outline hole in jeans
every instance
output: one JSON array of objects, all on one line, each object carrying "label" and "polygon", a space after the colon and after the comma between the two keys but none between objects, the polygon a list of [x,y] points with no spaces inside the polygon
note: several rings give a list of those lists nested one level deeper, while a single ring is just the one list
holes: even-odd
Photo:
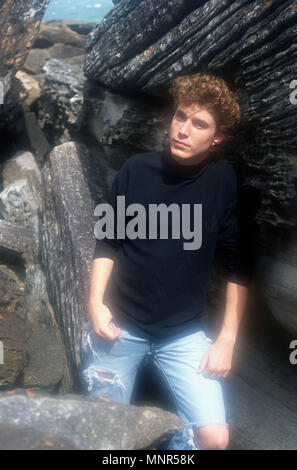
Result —
[{"label": "hole in jeans", "polygon": [[115,372],[104,369],[100,369],[100,370],[90,367],[82,371],[82,377],[89,393],[98,394],[103,395],[109,398],[113,399],[120,390],[126,390],[126,388],[119,376]]}]

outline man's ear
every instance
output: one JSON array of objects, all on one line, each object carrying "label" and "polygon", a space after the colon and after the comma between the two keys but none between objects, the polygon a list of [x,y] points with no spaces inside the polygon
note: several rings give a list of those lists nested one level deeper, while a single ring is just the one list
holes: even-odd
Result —
[{"label": "man's ear", "polygon": [[223,141],[225,137],[223,134],[219,133],[215,135],[214,139],[214,143],[217,144]]}]

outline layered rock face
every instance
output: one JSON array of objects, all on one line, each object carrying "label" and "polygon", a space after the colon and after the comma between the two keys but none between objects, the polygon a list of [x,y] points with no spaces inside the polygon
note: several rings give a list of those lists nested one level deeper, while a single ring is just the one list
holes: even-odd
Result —
[{"label": "layered rock face", "polygon": [[[0,388],[26,387],[30,396],[2,394],[0,398],[0,428],[9,425],[10,439],[0,443],[3,448],[59,448],[60,442],[67,448],[98,448],[105,445],[105,436],[96,428],[95,442],[79,439],[76,431],[90,433],[89,428],[79,425],[82,415],[88,415],[95,404],[79,395],[65,395],[65,405],[46,395],[34,398],[31,392],[79,392],[78,373],[84,349],[82,326],[86,319],[91,261],[94,245],[94,207],[106,200],[113,178],[125,160],[134,153],[162,149],[166,141],[173,110],[167,91],[170,83],[177,76],[204,71],[222,76],[238,98],[243,116],[234,147],[221,150],[238,169],[245,191],[245,210],[253,225],[254,281],[228,383],[227,401],[231,434],[230,449],[296,449],[293,436],[296,419],[296,366],[289,361],[290,344],[297,334],[297,283],[296,110],[297,8],[292,1],[273,0],[268,2],[240,0],[226,2],[206,1],[201,2],[134,0],[114,1],[115,6],[99,24],[64,20],[39,23],[48,1],[0,1],[1,63],[0,74],[3,78],[5,106],[1,107],[0,267],[2,292],[0,304],[0,339],[4,344],[4,364],[0,364]],[[209,290],[207,315],[213,329],[219,328],[224,304],[225,284],[223,267],[217,261]],[[146,362],[139,374],[132,403],[143,405],[160,386],[160,377],[152,378],[151,364]],[[137,440],[130,427],[125,441],[110,443],[128,448],[152,448],[172,426],[159,427],[144,414],[145,421],[159,431],[145,440],[143,432]],[[167,390],[159,391],[154,402],[174,412]],[[111,404],[107,411],[99,407],[94,416],[102,422],[120,412]],[[18,423],[12,426],[10,413],[14,406],[18,411]],[[38,407],[49,419],[47,424],[36,417]],[[55,407],[61,411],[62,420],[52,419]],[[28,431],[37,438],[36,443],[27,440]],[[132,410],[125,422],[136,422]],[[72,434],[68,425],[73,422],[76,427]],[[81,415],[74,412],[79,405],[83,411]]]}]

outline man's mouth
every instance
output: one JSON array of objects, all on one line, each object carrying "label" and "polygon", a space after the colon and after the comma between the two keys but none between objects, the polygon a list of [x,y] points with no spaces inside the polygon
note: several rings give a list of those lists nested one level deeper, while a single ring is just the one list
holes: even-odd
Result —
[{"label": "man's mouth", "polygon": [[174,139],[173,138],[173,143],[179,146],[188,147],[189,147],[189,145],[182,142],[178,141]]}]

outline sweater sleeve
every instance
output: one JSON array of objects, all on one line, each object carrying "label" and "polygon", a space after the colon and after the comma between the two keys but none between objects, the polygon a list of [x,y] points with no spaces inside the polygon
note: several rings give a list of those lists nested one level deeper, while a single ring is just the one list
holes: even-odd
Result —
[{"label": "sweater sleeve", "polygon": [[105,231],[110,238],[105,237],[101,239],[97,238],[96,233],[96,227],[94,230],[96,241],[93,256],[93,260],[96,258],[109,258],[114,260],[117,253],[123,242],[123,239],[117,238],[117,196],[125,196],[128,183],[128,179],[127,162],[125,162],[120,169],[114,178],[112,183],[107,202],[113,209],[113,218],[114,224],[110,226],[110,218],[107,219],[109,223],[106,223],[106,227]]},{"label": "sweater sleeve", "polygon": [[225,266],[227,269],[227,280],[234,283],[248,287],[250,286],[252,276],[251,251],[251,237],[249,221],[245,219],[245,215],[244,206],[242,202],[242,187],[235,169],[231,166],[226,176],[224,188],[225,193],[222,197],[223,205],[221,212],[218,242],[218,248],[223,256]]}]

